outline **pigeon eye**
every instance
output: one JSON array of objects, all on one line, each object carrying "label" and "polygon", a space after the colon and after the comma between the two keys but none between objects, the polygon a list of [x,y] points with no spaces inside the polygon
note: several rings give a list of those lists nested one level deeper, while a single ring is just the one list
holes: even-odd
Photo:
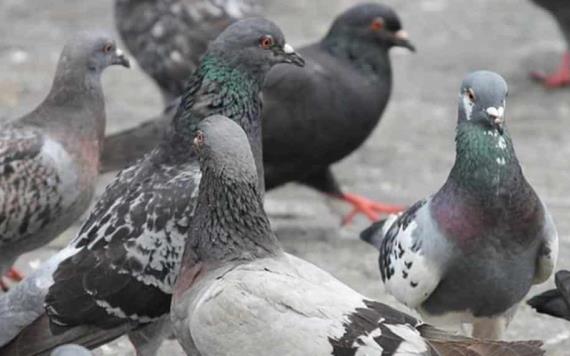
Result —
[{"label": "pigeon eye", "polygon": [[204,143],[204,135],[202,131],[198,131],[195,136],[194,140],[193,141],[194,145],[199,147],[200,146]]},{"label": "pigeon eye", "polygon": [[113,48],[114,48],[113,44],[106,44],[103,49],[103,52],[107,54],[112,52]]},{"label": "pigeon eye", "polygon": [[273,46],[274,45],[274,41],[272,37],[270,35],[266,35],[262,37],[261,37],[259,41],[260,45],[261,48],[266,49],[267,49]]},{"label": "pigeon eye", "polygon": [[471,102],[474,102],[476,99],[475,93],[474,93],[473,89],[469,88],[468,90],[467,88],[467,95]]},{"label": "pigeon eye", "polygon": [[375,32],[380,30],[384,28],[384,22],[382,18],[376,18],[371,22],[370,27],[370,29]]}]

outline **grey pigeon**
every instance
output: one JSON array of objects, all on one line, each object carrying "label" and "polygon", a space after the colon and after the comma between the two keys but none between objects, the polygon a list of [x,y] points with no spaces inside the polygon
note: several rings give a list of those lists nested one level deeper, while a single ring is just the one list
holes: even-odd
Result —
[{"label": "grey pigeon", "polygon": [[127,47],[141,67],[159,86],[166,103],[183,94],[186,81],[197,67],[200,58],[206,50],[209,42],[213,40],[230,24],[239,19],[259,14],[260,10],[259,0],[115,0],[115,21],[118,31]]},{"label": "grey pigeon", "polygon": [[[122,171],[107,188],[78,234],[69,246],[46,262],[29,281],[25,280],[0,301],[0,325],[18,325],[5,331],[0,330],[0,345],[17,335],[11,343],[0,350],[0,355],[24,354],[48,351],[61,344],[71,342],[92,348],[109,341],[129,331],[142,332],[147,328],[153,328],[152,338],[168,334],[157,322],[163,323],[169,312],[171,295],[181,262],[185,239],[189,238],[189,224],[192,218],[201,175],[196,157],[192,150],[192,142],[196,125],[204,118],[213,114],[223,114],[243,126],[256,153],[260,190],[263,177],[261,151],[261,85],[268,70],[277,63],[303,64],[302,60],[286,42],[280,29],[270,21],[262,19],[248,19],[233,23],[211,44],[198,69],[191,77],[185,94],[169,130],[159,145],[135,165]],[[137,354],[152,355],[160,343],[154,340],[137,346]],[[145,338],[140,335],[130,338],[134,341]]]},{"label": "grey pigeon", "polygon": [[362,233],[361,238],[374,242],[380,250],[379,262],[381,275],[388,292],[409,307],[417,309],[426,321],[442,326],[446,325],[458,327],[464,324],[473,324],[473,336],[483,338],[500,338],[520,302],[533,284],[542,283],[552,274],[558,255],[558,235],[552,219],[546,207],[525,178],[515,153],[512,140],[505,124],[504,115],[507,93],[507,84],[501,76],[488,70],[470,73],[463,81],[459,94],[459,104],[456,140],[456,160],[447,181],[437,193],[416,203],[401,215],[373,225]]},{"label": "grey pigeon", "polygon": [[454,336],[438,330],[410,316],[378,302],[368,299],[312,264],[284,252],[271,229],[267,216],[263,209],[263,198],[258,186],[256,166],[246,135],[238,125],[224,116],[211,116],[200,123],[194,141],[202,175],[195,214],[190,224],[192,238],[187,240],[181,271],[176,283],[171,312],[171,317],[177,338],[188,355],[214,356],[316,355],[365,355],[369,356],[404,355],[506,355],[541,355],[540,342],[523,342],[507,343],[483,341]]},{"label": "grey pigeon", "polygon": [[92,354],[88,349],[79,345],[71,344],[68,344],[57,347],[50,355],[51,356],[91,356]]},{"label": "grey pigeon", "polygon": [[[44,101],[30,113],[20,118],[0,126],[0,275],[20,279],[19,273],[10,268],[20,255],[48,243],[69,227],[88,207],[94,192],[94,188],[99,172],[99,159],[105,127],[105,107],[100,77],[104,69],[110,65],[119,64],[128,67],[129,62],[121,53],[112,39],[104,35],[83,33],[66,44],[60,57],[52,87]],[[6,291],[6,285],[0,279],[0,286]]]},{"label": "grey pigeon", "polygon": [[570,321],[570,271],[562,270],[555,273],[555,279],[556,289],[549,290],[531,298],[526,302],[538,312],[565,319]]},{"label": "grey pigeon", "polygon": [[[376,203],[360,196],[342,192],[329,166],[343,159],[359,147],[369,136],[378,123],[390,97],[392,85],[392,74],[389,50],[395,46],[415,49],[408,40],[397,15],[389,6],[368,3],[354,6],[337,17],[328,33],[321,41],[299,50],[308,63],[304,69],[287,66],[278,66],[270,72],[263,89],[264,101],[264,126],[263,137],[265,178],[268,190],[290,182],[300,182],[331,196],[342,199],[354,206],[354,211],[343,220],[346,224],[356,213],[361,212],[372,220],[377,220],[380,213],[391,213],[402,210],[398,207]],[[107,137],[102,158],[104,170],[121,168],[150,149],[160,136],[161,129],[168,120],[146,122],[141,126]]]},{"label": "grey pigeon", "polygon": [[535,72],[531,73],[532,77],[541,82],[548,88],[556,88],[570,85],[570,3],[566,0],[532,0],[532,1],[546,10],[555,18],[566,42],[566,49],[559,67],[558,70],[551,74],[545,74],[541,72]]}]

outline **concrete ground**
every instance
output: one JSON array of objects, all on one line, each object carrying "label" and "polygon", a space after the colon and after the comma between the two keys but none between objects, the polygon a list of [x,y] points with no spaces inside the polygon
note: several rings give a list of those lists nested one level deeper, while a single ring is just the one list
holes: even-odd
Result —
[{"label": "concrete ground", "polygon": [[[395,82],[393,97],[378,129],[360,150],[334,168],[345,189],[390,202],[409,204],[437,190],[444,181],[454,160],[454,138],[457,92],[464,73],[477,69],[492,69],[504,75],[510,86],[507,121],[527,177],[550,208],[558,225],[561,243],[559,268],[570,268],[570,221],[570,171],[566,160],[570,153],[569,131],[567,125],[570,119],[570,90],[550,92],[530,82],[527,74],[530,69],[552,69],[557,65],[563,42],[553,20],[527,0],[481,0],[468,2],[449,0],[385,0],[396,9],[418,50],[415,56],[395,49],[392,54]],[[51,0],[1,0],[0,8],[0,117],[13,118],[33,108],[48,91],[62,42],[67,36],[82,29],[99,28],[114,32],[112,0],[85,1]],[[379,280],[377,252],[357,240],[358,232],[369,224],[364,219],[358,220],[349,228],[339,228],[340,215],[347,207],[326,201],[322,196],[297,185],[290,185],[268,194],[267,205],[277,230],[287,250],[319,265],[362,293],[402,308],[385,292]],[[108,114],[108,131],[112,132],[128,127],[161,111],[160,96],[151,81],[135,66],[132,70],[110,69],[104,77]],[[271,4],[266,15],[281,25],[290,43],[300,45],[314,41],[324,34],[334,16],[354,2],[346,0],[296,0]],[[570,347],[570,323],[539,315],[523,304],[506,335],[508,339],[543,339],[549,355],[567,355]],[[73,228],[49,246],[20,258],[18,265],[25,270],[36,267],[41,260],[63,245],[75,233]],[[123,339],[97,350],[98,355],[134,354],[127,340]],[[164,345],[161,353],[182,354],[181,350],[173,340]],[[550,281],[531,290],[530,296],[554,284]]]}]

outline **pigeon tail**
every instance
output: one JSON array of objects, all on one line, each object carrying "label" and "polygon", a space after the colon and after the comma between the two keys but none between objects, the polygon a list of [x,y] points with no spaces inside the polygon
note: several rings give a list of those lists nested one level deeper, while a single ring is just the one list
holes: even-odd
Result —
[{"label": "pigeon tail", "polygon": [[555,281],[557,289],[549,290],[541,294],[535,296],[528,300],[527,304],[533,308],[539,313],[545,314],[564,319],[570,320],[570,271],[560,271],[556,273]]},{"label": "pigeon tail", "polygon": [[360,233],[360,239],[374,246],[378,249],[381,247],[382,241],[388,230],[397,219],[398,218],[398,214],[393,214],[384,219],[374,223]]},{"label": "pigeon tail", "polygon": [[8,344],[0,349],[0,356],[49,355],[56,348],[62,345],[69,344],[77,344],[92,349],[109,342],[121,336],[131,329],[131,325],[126,324],[110,329],[104,329],[94,326],[59,327],[51,325],[48,316],[44,313],[31,324],[22,330],[19,335]]},{"label": "pigeon tail", "polygon": [[133,128],[105,137],[101,159],[101,173],[106,173],[122,169],[132,164],[154,148],[159,141],[162,135],[163,129],[166,126],[161,118],[149,120]]}]

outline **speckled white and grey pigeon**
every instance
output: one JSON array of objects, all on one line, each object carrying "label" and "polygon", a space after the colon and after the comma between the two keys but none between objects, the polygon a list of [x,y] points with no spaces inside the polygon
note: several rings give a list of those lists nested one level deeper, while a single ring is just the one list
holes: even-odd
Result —
[{"label": "speckled white and grey pigeon", "polygon": [[[303,65],[303,61],[285,41],[283,34],[275,24],[265,19],[247,19],[232,24],[211,44],[198,69],[192,76],[171,127],[161,143],[140,162],[122,171],[106,189],[77,236],[67,247],[48,261],[7,295],[0,299],[0,346],[14,338],[11,343],[0,350],[0,355],[13,355],[46,352],[63,343],[74,343],[93,348],[130,331],[145,333],[150,328],[155,330],[147,334],[149,341],[137,346],[137,354],[154,355],[165,330],[155,323],[163,323],[169,312],[171,295],[181,262],[185,239],[190,238],[188,227],[193,215],[200,174],[196,157],[192,150],[193,133],[198,122],[212,114],[223,114],[240,124],[248,134],[258,165],[259,186],[263,187],[263,174],[261,144],[261,99],[259,94],[266,72],[277,63]],[[132,341],[144,339],[135,336]]]},{"label": "speckled white and grey pigeon", "polygon": [[380,250],[379,262],[381,275],[388,292],[409,307],[417,309],[427,321],[439,325],[459,326],[464,323],[473,325],[473,337],[499,338],[513,316],[518,305],[533,284],[544,282],[552,274],[558,255],[558,235],[552,219],[546,207],[525,178],[515,152],[511,137],[505,125],[504,116],[508,86],[500,75],[487,71],[478,71],[470,74],[463,81],[459,95],[459,108],[456,138],[456,160],[447,181],[437,193],[416,203],[401,215],[373,225],[362,233],[361,238],[375,244]]},{"label": "speckled white and grey pigeon", "polygon": [[570,3],[566,0],[531,0],[535,3],[543,8],[551,14],[556,20],[565,40],[566,46],[559,68],[553,74],[545,74],[541,72],[532,72],[531,76],[542,83],[548,88],[564,87],[570,85]]},{"label": "speckled white and grey pigeon", "polygon": [[260,13],[260,0],[115,0],[115,21],[118,32],[129,50],[143,70],[157,83],[167,104],[184,93],[186,81],[197,67],[201,56],[205,53],[208,43],[213,40],[230,24],[242,18],[254,16]]},{"label": "speckled white and grey pigeon", "polygon": [[284,252],[272,230],[265,212],[255,164],[245,133],[236,123],[220,115],[207,118],[198,124],[194,147],[199,157],[202,176],[195,214],[190,224],[191,239],[187,239],[181,271],[176,283],[171,315],[176,336],[188,355],[203,356],[327,355],[335,356],[350,355],[385,356],[393,355],[541,355],[540,342],[520,342],[510,343],[481,341],[447,334],[388,306],[368,299],[312,264]]},{"label": "speckled white and grey pigeon", "polygon": [[[0,126],[0,276],[20,277],[16,271],[10,268],[20,255],[48,243],[71,225],[88,207],[94,191],[94,187],[99,171],[99,159],[105,126],[105,108],[100,76],[106,67],[116,64],[128,66],[128,61],[120,52],[112,39],[105,35],[84,33],[71,40],[66,44],[60,57],[52,87],[44,101],[30,113],[20,118]],[[0,279],[0,286],[6,291],[6,286]]]}]

